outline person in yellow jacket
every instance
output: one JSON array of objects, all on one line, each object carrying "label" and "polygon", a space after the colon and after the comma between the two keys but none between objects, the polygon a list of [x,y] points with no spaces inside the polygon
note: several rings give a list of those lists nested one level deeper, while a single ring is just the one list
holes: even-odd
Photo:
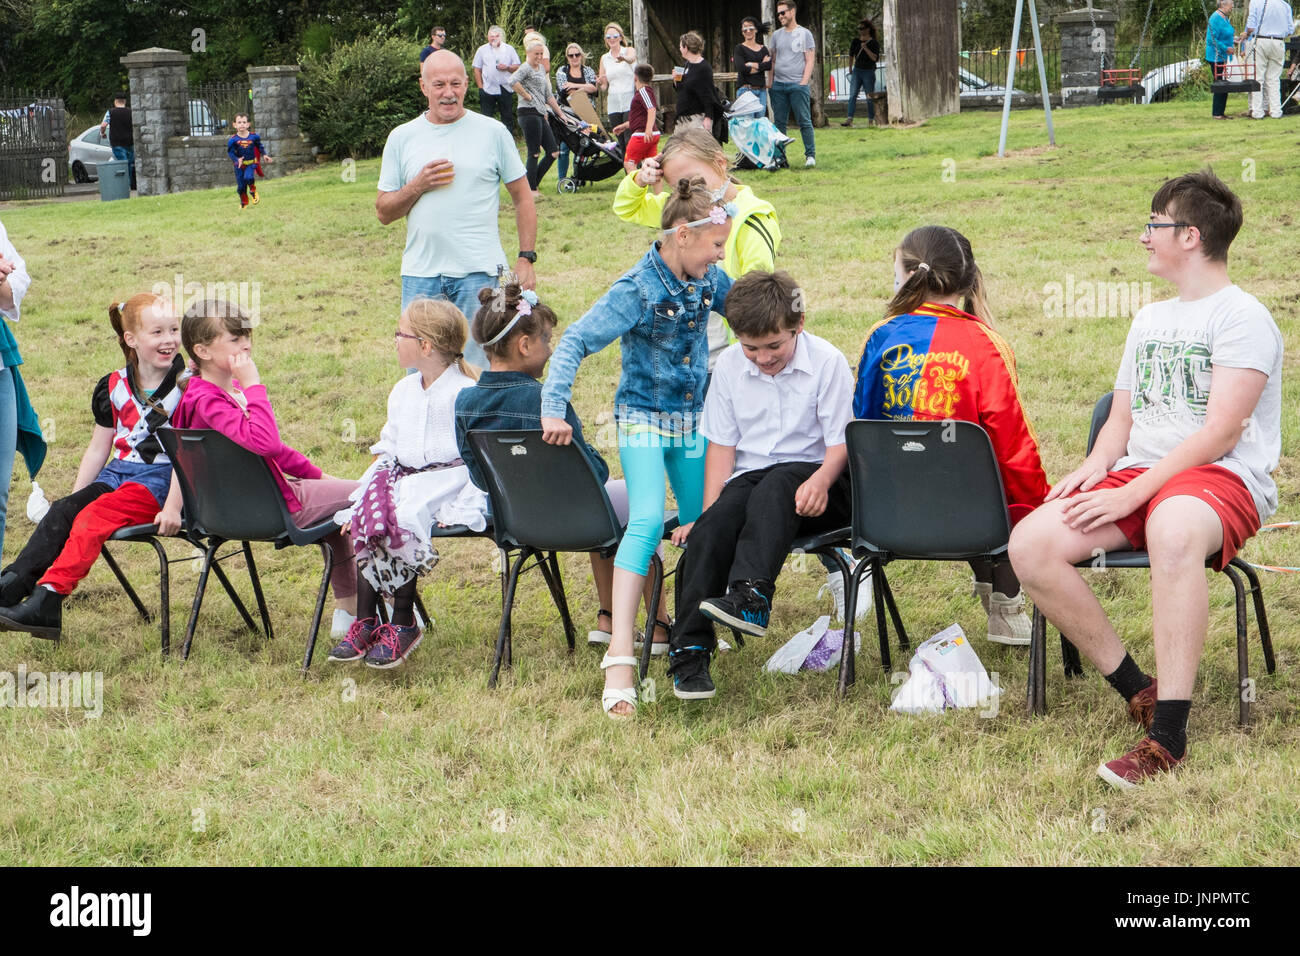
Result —
[{"label": "person in yellow jacket", "polygon": [[[622,220],[659,229],[664,205],[672,189],[662,190],[662,183],[672,184],[683,178],[701,176],[718,201],[735,204],[736,211],[726,245],[722,268],[733,280],[752,270],[774,271],[776,251],[782,237],[774,206],[756,196],[749,186],[739,184],[728,176],[728,159],[720,144],[706,131],[696,128],[678,130],[669,138],[658,156],[646,159],[638,170],[624,178],[615,195],[612,211]],[[709,368],[711,372],[720,351],[728,345],[728,331],[721,316],[713,312],[709,322]]]}]

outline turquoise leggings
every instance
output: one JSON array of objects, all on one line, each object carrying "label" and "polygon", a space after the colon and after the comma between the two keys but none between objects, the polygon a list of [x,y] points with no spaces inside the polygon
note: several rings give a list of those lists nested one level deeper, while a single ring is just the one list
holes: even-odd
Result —
[{"label": "turquoise leggings", "polygon": [[670,483],[677,501],[680,522],[684,524],[697,520],[702,509],[706,440],[695,432],[679,436],[663,436],[647,431],[630,432],[619,427],[619,453],[629,500],[629,516],[626,531],[615,556],[615,567],[640,575],[647,574],[651,556],[659,545],[663,535],[666,482]]}]

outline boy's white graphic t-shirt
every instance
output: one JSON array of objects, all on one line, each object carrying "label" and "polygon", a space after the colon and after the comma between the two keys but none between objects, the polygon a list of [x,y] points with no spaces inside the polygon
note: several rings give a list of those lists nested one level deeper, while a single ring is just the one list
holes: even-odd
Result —
[{"label": "boy's white graphic t-shirt", "polygon": [[1269,377],[1236,447],[1215,463],[1238,475],[1251,493],[1262,522],[1277,509],[1277,488],[1269,474],[1278,466],[1280,447],[1282,337],[1268,310],[1253,296],[1232,284],[1194,302],[1172,299],[1150,304],[1139,311],[1130,328],[1115,388],[1131,392],[1132,427],[1125,456],[1116,463],[1113,470],[1154,465],[1205,424],[1213,366],[1258,370]]}]

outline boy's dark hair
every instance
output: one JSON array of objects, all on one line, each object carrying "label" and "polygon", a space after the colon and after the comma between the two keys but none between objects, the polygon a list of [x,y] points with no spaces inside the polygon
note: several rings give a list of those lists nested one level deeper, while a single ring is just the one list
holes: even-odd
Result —
[{"label": "boy's dark hair", "polygon": [[[553,310],[542,301],[530,306],[529,314],[519,315],[519,307],[524,292],[517,282],[507,280],[502,287],[486,287],[478,293],[480,305],[472,321],[472,336],[490,357],[505,358],[509,355],[509,344],[520,335],[532,336],[556,326],[558,320]],[[506,335],[491,344],[486,344],[497,336],[517,315],[518,319]]]},{"label": "boy's dark hair", "polygon": [[803,293],[796,282],[786,271],[780,270],[771,273],[755,270],[746,273],[733,283],[726,300],[727,321],[735,335],[755,338],[795,330],[804,315]]},{"label": "boy's dark hair", "polygon": [[1241,201],[1207,166],[1204,170],[1187,174],[1165,182],[1151,199],[1151,213],[1169,215],[1174,221],[1184,221],[1197,228],[1200,234],[1202,250],[1210,261],[1226,262],[1229,247],[1241,228],[1243,217]]},{"label": "boy's dark hair", "polygon": [[243,112],[239,112],[234,115],[233,120],[237,120],[241,117],[245,118],[246,120],[250,118],[247,113]]},{"label": "boy's dark hair", "polygon": [[653,81],[653,67],[647,63],[639,63],[634,69],[634,75],[636,79],[648,85]]},{"label": "boy's dark hair", "polygon": [[114,93],[114,101],[120,101],[124,103],[127,101],[128,97],[125,92]]}]

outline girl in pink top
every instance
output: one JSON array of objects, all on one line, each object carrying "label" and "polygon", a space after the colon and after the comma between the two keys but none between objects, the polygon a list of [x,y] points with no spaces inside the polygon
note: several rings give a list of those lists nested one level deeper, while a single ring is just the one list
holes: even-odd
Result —
[{"label": "girl in pink top", "polygon": [[[251,321],[237,305],[219,300],[198,301],[186,311],[181,326],[181,341],[198,372],[185,383],[185,392],[170,422],[177,428],[209,428],[220,432],[238,444],[266,458],[294,521],[301,527],[312,526],[350,504],[348,499],[358,482],[325,476],[306,456],[282,441],[267,392],[251,356]],[[338,531],[325,539],[333,553],[332,586],[336,602],[336,627],[341,616],[349,618],[356,613],[356,566],[349,541]]]}]

